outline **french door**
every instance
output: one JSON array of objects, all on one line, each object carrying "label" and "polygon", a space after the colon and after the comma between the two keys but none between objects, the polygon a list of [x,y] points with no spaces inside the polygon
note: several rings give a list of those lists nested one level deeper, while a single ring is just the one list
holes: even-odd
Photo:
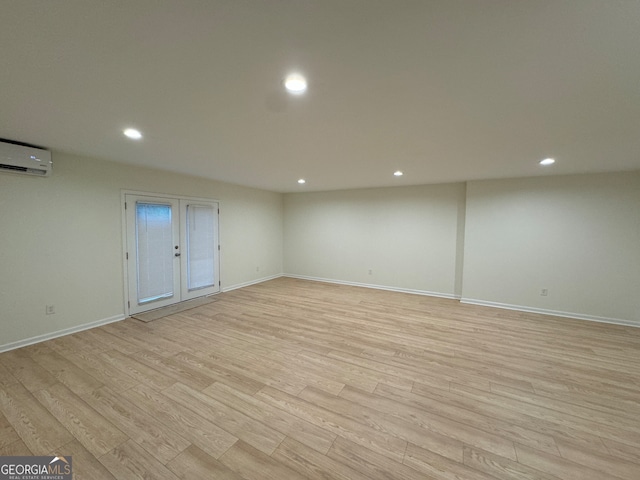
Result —
[{"label": "french door", "polygon": [[219,292],[220,288],[219,272],[218,203],[213,201],[132,194],[124,194],[126,227],[126,255],[129,315],[170,305],[182,301]]}]

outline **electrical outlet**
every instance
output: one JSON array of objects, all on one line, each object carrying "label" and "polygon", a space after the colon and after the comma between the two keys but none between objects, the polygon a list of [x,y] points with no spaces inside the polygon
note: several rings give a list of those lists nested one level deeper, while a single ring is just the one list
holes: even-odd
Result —
[{"label": "electrical outlet", "polygon": [[369,269],[368,272],[369,275],[372,275],[372,269]]},{"label": "electrical outlet", "polygon": [[540,296],[548,296],[548,289],[546,288],[542,288],[540,292]]},{"label": "electrical outlet", "polygon": [[50,315],[55,314],[55,306],[53,305],[46,305],[45,310],[46,315]]},{"label": "electrical outlet", "polygon": [[256,272],[259,272],[260,271],[260,267],[258,265],[256,268]]}]

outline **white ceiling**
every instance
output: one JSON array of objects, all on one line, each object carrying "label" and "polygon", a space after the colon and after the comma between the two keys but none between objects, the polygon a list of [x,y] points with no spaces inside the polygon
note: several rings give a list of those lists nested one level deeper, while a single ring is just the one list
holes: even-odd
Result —
[{"label": "white ceiling", "polygon": [[[640,0],[314,0],[3,0],[0,12],[0,136],[57,150],[175,171],[282,192],[433,183],[503,177],[640,169]],[[283,91],[282,78],[292,70],[306,74],[310,87],[306,95],[294,98]],[[126,139],[121,131],[130,125],[140,129],[145,136],[139,143]],[[544,168],[536,162],[549,155],[557,158],[556,166]],[[396,168],[406,172],[402,178],[392,176]],[[305,186],[296,184],[299,177],[308,179]]]}]

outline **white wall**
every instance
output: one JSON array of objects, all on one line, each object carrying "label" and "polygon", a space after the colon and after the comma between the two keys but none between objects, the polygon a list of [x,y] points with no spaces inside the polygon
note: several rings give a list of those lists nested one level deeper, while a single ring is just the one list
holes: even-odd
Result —
[{"label": "white wall", "polygon": [[[283,195],[208,180],[81,157],[54,153],[54,175],[46,179],[0,173],[0,350],[26,340],[123,316],[124,312],[120,194],[122,189],[211,198],[221,201],[221,269],[223,290],[280,274],[284,272],[297,275],[453,296],[462,294],[463,299],[538,311],[561,312],[586,318],[607,319],[640,324],[640,172],[470,182],[466,185],[454,184],[293,194]],[[56,315],[45,315],[46,304],[56,305]],[[541,288],[549,288],[548,297],[538,295]]]},{"label": "white wall", "polygon": [[[640,172],[609,174],[561,176],[472,182],[467,184],[467,197],[463,289],[463,299],[502,304],[536,311],[563,312],[588,318],[621,320],[640,324]],[[548,297],[539,296],[542,288],[548,288]]]},{"label": "white wall", "polygon": [[284,238],[284,269],[286,274],[314,278],[381,286],[432,293],[445,296],[455,296],[456,292],[456,265],[461,261],[462,249],[459,218],[463,218],[464,204],[464,184],[446,184],[440,185],[286,194],[284,202],[285,219]]},{"label": "white wall", "polygon": [[[121,217],[121,189],[218,199],[220,203],[221,277],[223,290],[282,273],[282,230],[283,216],[282,195],[193,177],[69,155],[54,152],[54,172],[51,178],[40,178],[0,173],[0,349],[31,338],[110,319],[121,318],[124,312]],[[56,315],[45,315],[46,304],[55,305]]]}]

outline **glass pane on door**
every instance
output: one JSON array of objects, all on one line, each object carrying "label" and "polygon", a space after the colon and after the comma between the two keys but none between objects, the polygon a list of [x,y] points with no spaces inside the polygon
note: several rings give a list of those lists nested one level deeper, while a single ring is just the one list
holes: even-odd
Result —
[{"label": "glass pane on door", "polygon": [[186,209],[187,247],[187,284],[188,291],[192,291],[207,288],[213,286],[215,282],[215,251],[217,243],[215,224],[216,218],[216,211],[212,205],[199,205],[189,204]]},{"label": "glass pane on door", "polygon": [[137,255],[137,288],[138,304],[141,304],[174,296],[174,263],[172,217],[172,205],[136,202],[135,221],[135,227]]}]

